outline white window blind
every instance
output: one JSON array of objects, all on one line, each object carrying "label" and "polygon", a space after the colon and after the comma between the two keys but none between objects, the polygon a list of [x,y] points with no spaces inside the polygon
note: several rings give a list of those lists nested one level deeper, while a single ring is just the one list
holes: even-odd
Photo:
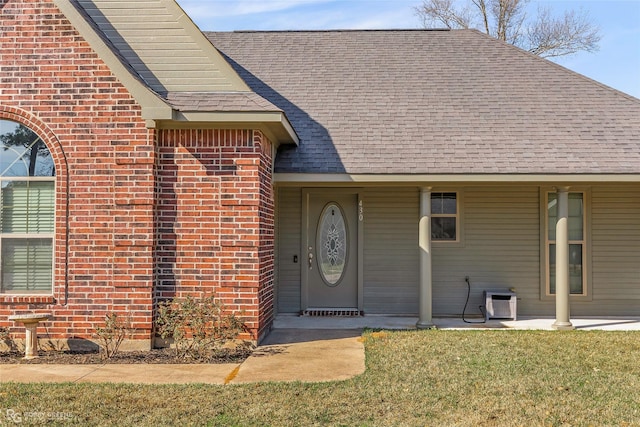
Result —
[{"label": "white window blind", "polygon": [[3,292],[46,292],[51,290],[52,276],[52,260],[53,256],[52,239],[48,238],[36,238],[18,239],[4,238],[2,242],[2,282]]},{"label": "white window blind", "polygon": [[4,181],[2,191],[2,233],[52,233],[54,228],[54,182],[24,181]]}]

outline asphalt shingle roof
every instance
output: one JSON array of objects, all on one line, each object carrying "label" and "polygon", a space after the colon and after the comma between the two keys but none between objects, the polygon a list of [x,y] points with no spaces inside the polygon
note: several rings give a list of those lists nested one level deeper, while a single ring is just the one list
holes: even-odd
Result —
[{"label": "asphalt shingle roof", "polygon": [[566,69],[472,30],[439,31],[419,30],[380,30],[376,31],[220,32],[205,33],[253,90],[285,112],[300,138],[300,147],[282,147],[276,165],[276,172],[382,174],[640,174],[640,101]]},{"label": "asphalt shingle roof", "polygon": [[267,111],[282,111],[270,102],[253,92],[169,92],[166,97],[168,103],[175,109],[179,111],[204,111],[227,112],[244,112]]}]

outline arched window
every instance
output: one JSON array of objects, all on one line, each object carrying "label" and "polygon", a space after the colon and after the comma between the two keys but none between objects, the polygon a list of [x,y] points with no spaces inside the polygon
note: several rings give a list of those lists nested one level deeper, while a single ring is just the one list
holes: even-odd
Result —
[{"label": "arched window", "polygon": [[0,293],[23,294],[40,294],[52,292],[53,270],[53,247],[55,216],[55,169],[51,154],[43,141],[35,132],[21,124],[0,118]]}]

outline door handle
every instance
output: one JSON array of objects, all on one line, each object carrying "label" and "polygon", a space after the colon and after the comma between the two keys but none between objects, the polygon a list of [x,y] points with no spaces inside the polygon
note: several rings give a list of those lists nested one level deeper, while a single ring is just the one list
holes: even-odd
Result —
[{"label": "door handle", "polygon": [[308,255],[309,268],[311,269],[312,267],[313,257],[313,253],[309,252]]}]

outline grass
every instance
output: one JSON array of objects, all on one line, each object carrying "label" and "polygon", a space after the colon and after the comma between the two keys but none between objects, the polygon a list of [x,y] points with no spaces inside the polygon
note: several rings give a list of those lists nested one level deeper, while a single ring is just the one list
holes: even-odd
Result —
[{"label": "grass", "polygon": [[[16,413],[53,415],[48,418],[60,424],[97,425],[139,425],[304,426],[308,425],[357,426],[640,426],[640,332],[570,331],[485,331],[435,331],[369,332],[364,335],[367,369],[364,374],[348,381],[324,383],[267,383],[219,386],[189,385],[37,384],[0,383],[0,426],[8,407]],[[25,417],[21,425],[28,425],[30,420]],[[33,418],[34,423],[43,419]]]}]

